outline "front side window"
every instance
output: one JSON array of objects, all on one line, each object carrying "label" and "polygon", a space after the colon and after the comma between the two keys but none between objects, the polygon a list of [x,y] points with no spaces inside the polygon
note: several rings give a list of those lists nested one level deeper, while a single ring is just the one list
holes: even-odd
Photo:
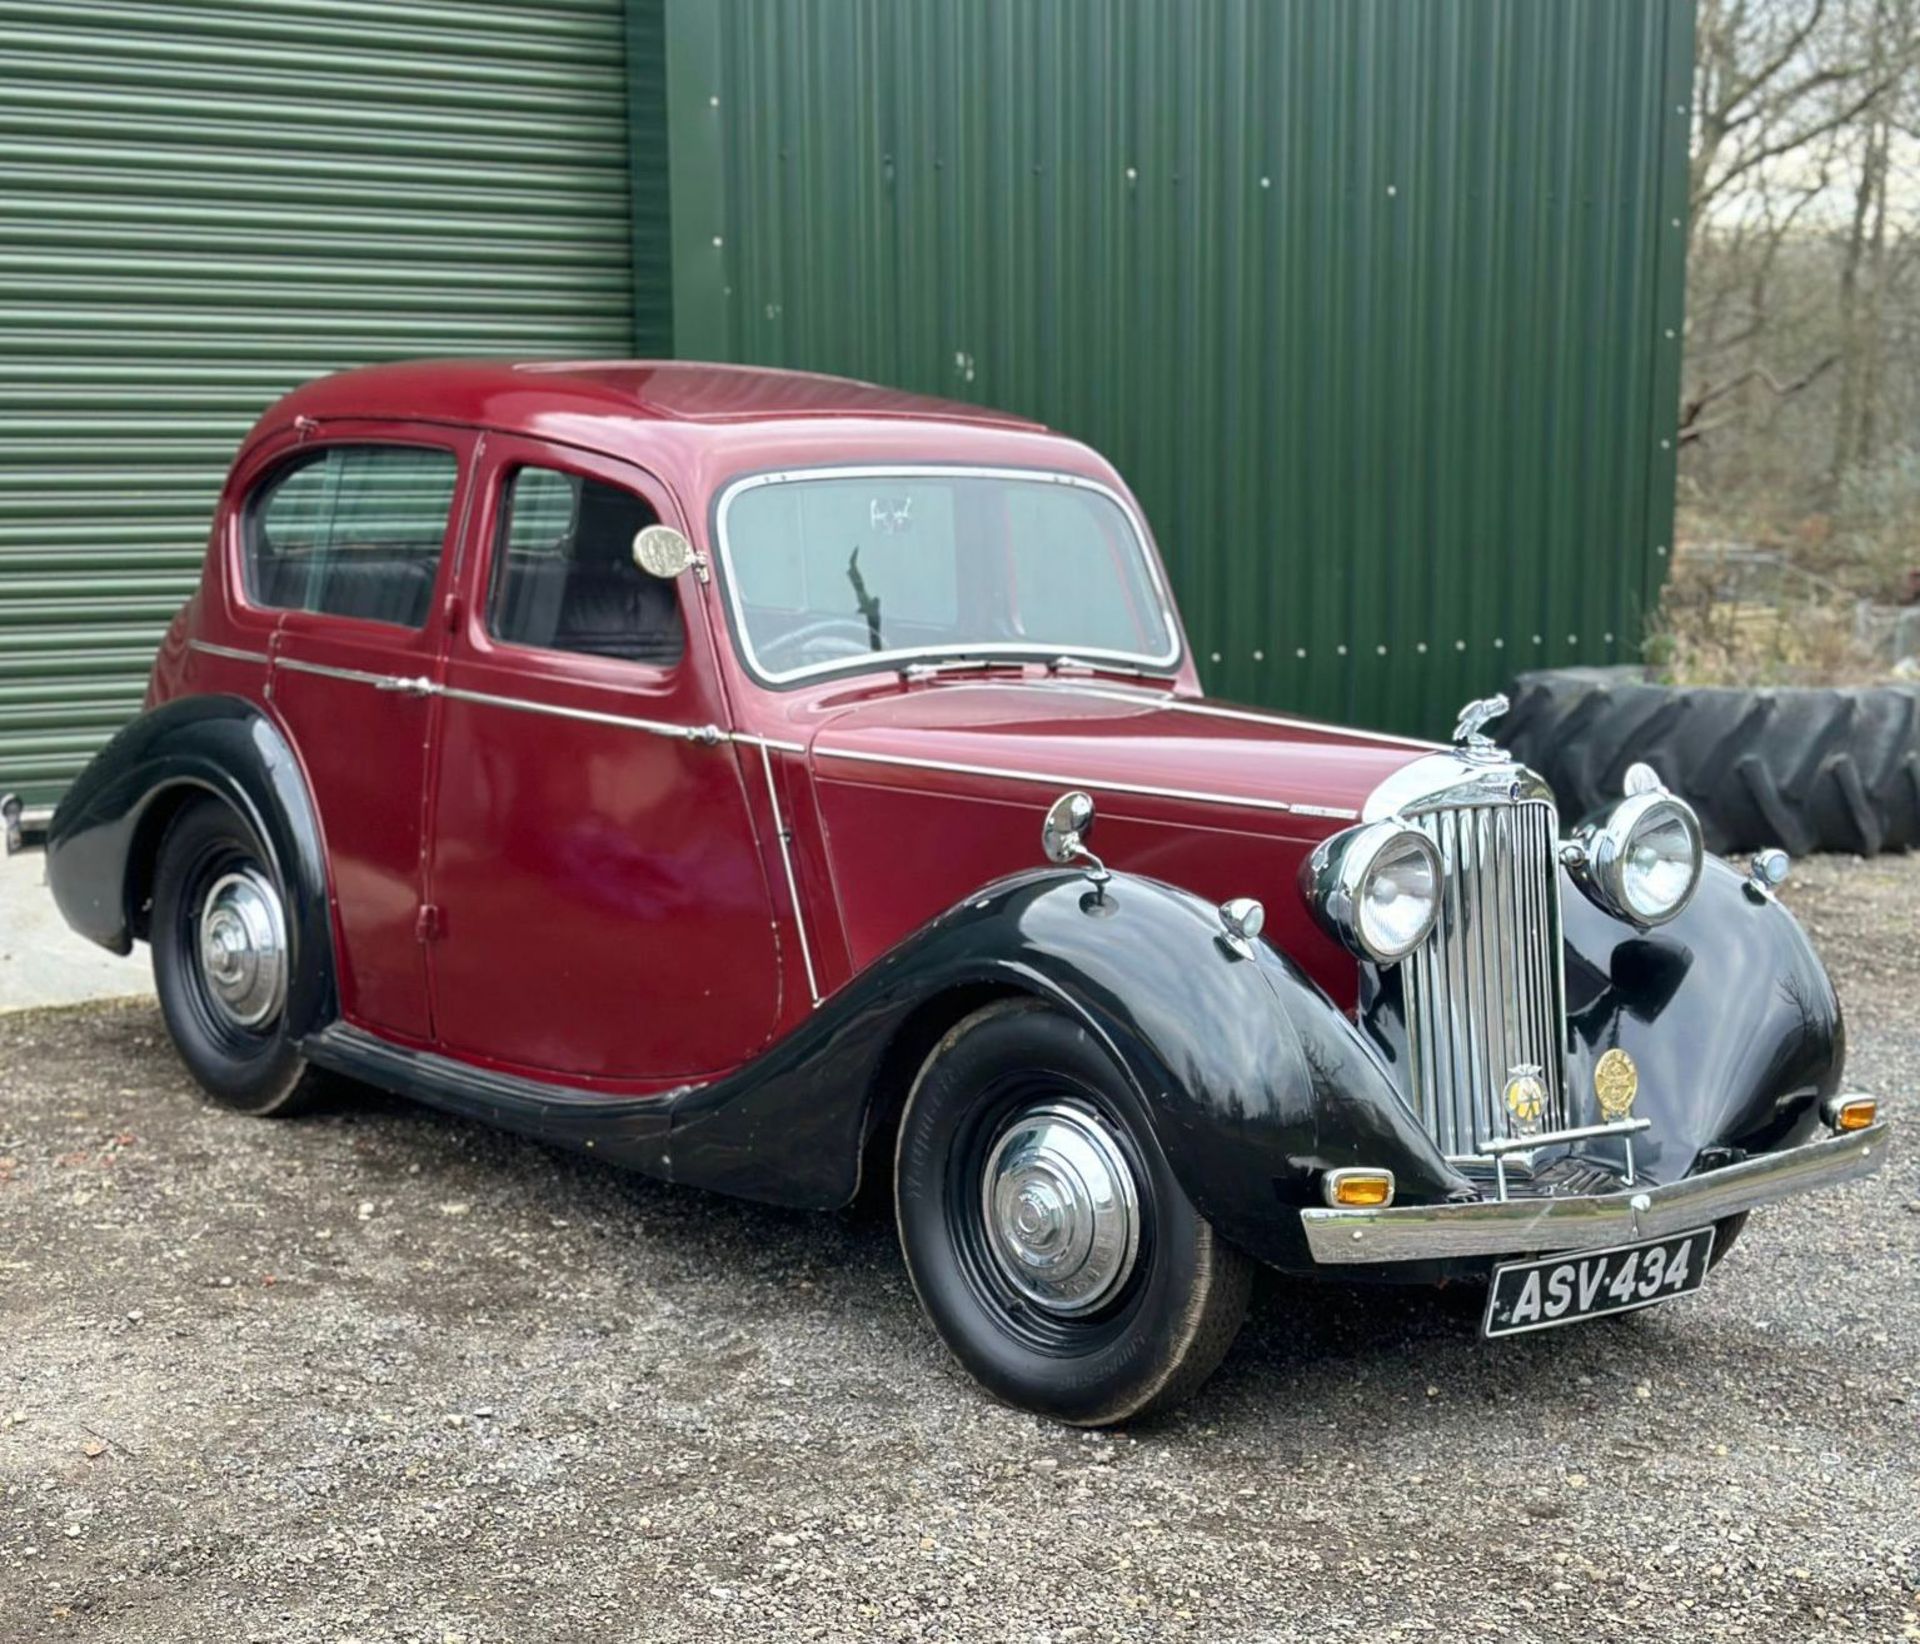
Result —
[{"label": "front side window", "polygon": [[274,471],[254,494],[245,513],[244,566],[248,598],[258,606],[359,618],[417,629],[424,626],[437,576],[457,478],[457,461],[451,452],[429,448],[369,445],[326,447],[302,456]]},{"label": "front side window", "polygon": [[1067,655],[1166,668],[1178,660],[1178,645],[1161,590],[1132,517],[1106,488],[1070,477],[1010,470],[897,469],[756,476],[732,485],[720,500],[718,532],[738,634],[750,666],[774,683],[824,672],[959,656],[1053,658]]},{"label": "front side window", "polygon": [[509,643],[661,666],[677,664],[684,650],[684,630],[674,585],[639,569],[631,554],[635,535],[659,516],[641,496],[603,481],[536,466],[522,466],[508,476],[488,595],[488,632]]}]

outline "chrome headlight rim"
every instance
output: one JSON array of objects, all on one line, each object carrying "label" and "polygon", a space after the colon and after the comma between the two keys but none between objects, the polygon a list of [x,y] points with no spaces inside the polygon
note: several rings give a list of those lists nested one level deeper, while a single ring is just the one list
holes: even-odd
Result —
[{"label": "chrome headlight rim", "polygon": [[[1310,907],[1324,928],[1354,954],[1383,967],[1395,965],[1417,949],[1431,935],[1439,915],[1444,870],[1438,850],[1427,834],[1399,819],[1385,819],[1350,828],[1321,843],[1303,866],[1303,889]],[[1424,857],[1434,891],[1418,931],[1399,946],[1382,943],[1369,936],[1364,915],[1365,894],[1381,868],[1409,852]]]},{"label": "chrome headlight rim", "polygon": [[[1686,801],[1663,788],[1629,795],[1598,818],[1583,825],[1574,838],[1577,848],[1569,862],[1574,879],[1586,895],[1606,912],[1643,930],[1666,924],[1683,912],[1697,891],[1703,875],[1705,855],[1704,840],[1698,815]],[[1688,879],[1682,892],[1665,907],[1651,908],[1636,904],[1628,890],[1627,876],[1632,848],[1637,836],[1670,821],[1678,821],[1688,839]]]}]

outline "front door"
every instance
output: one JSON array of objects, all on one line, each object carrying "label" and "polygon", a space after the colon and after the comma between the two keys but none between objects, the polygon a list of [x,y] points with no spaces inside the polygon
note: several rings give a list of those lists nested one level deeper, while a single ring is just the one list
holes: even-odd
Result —
[{"label": "front door", "polygon": [[663,582],[634,566],[632,539],[649,522],[679,523],[669,495],[652,477],[629,465],[523,439],[487,436],[462,579],[463,615],[448,647],[432,809],[431,962],[437,1035],[447,1051],[535,1075],[640,1082],[696,1078],[740,1064],[769,1040],[779,1007],[780,974],[770,894],[735,746],[701,731],[727,720],[712,661],[713,634],[693,576]]},{"label": "front door", "polygon": [[440,609],[473,438],[458,431],[379,425],[331,425],[324,440],[305,442],[276,457],[250,492],[242,524],[243,577],[249,604],[282,613],[271,644],[270,700],[303,764],[327,849],[337,921],[342,1011],[350,1021],[424,1041],[432,1036],[425,966],[419,932],[426,757],[444,630]]}]

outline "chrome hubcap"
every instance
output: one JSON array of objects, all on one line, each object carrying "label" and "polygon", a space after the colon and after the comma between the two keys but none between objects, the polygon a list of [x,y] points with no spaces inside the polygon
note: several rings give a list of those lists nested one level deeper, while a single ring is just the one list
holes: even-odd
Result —
[{"label": "chrome hubcap", "polygon": [[1112,1297],[1130,1276],[1138,1253],[1140,1221],[1137,1187],[1126,1159],[1094,1112],[1076,1102],[1039,1105],[1020,1114],[999,1137],[986,1161],[982,1186],[983,1211],[990,1250],[1005,1279],[1025,1298],[1053,1314],[1076,1315],[1093,1310]]},{"label": "chrome hubcap", "polygon": [[225,874],[210,888],[201,911],[198,930],[201,965],[211,1003],[237,1027],[254,1028],[276,1016],[284,1002],[286,979],[286,943],[284,915],[275,889],[256,869]]}]

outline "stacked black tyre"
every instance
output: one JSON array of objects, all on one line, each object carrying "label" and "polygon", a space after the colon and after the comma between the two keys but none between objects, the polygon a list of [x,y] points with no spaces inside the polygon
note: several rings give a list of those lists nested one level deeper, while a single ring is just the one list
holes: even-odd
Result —
[{"label": "stacked black tyre", "polygon": [[1920,846],[1920,687],[1683,687],[1646,683],[1626,670],[1550,670],[1522,675],[1509,690],[1513,708],[1492,731],[1503,746],[1549,781],[1569,822],[1614,802],[1631,763],[1646,762],[1699,812],[1707,845],[1721,854],[1779,845],[1796,856],[1822,850],[1868,855]]}]

